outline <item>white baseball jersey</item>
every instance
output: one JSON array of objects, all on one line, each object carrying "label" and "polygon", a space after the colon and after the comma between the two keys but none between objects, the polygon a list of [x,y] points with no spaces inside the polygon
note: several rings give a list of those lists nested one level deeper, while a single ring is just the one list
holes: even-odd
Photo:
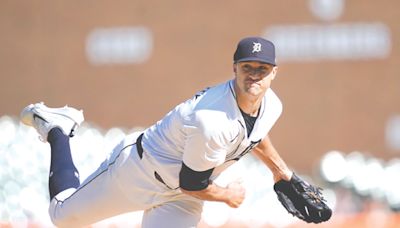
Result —
[{"label": "white baseball jersey", "polygon": [[197,94],[191,99],[177,106],[162,119],[145,131],[142,143],[145,153],[149,153],[153,167],[162,178],[166,185],[172,189],[177,189],[179,185],[179,172],[183,163],[194,171],[203,171],[215,168],[210,179],[214,179],[225,169],[251,150],[266,136],[281,114],[282,110],[282,105],[279,99],[272,90],[268,89],[262,101],[258,116],[250,135],[248,136],[245,121],[237,104],[234,89],[234,81],[230,80],[222,84],[204,90]]}]

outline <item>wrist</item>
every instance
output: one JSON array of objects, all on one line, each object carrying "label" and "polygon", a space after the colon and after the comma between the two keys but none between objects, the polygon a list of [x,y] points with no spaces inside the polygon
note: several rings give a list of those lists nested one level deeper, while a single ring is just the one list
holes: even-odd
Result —
[{"label": "wrist", "polygon": [[274,180],[275,183],[281,180],[290,181],[291,177],[292,179],[293,173],[291,170],[287,169],[288,170],[283,170],[278,172],[274,172],[273,176]]}]

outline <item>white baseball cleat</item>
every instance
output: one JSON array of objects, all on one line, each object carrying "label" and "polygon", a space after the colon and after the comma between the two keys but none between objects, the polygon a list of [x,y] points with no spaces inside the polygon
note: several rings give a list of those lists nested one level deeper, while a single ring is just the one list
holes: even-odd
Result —
[{"label": "white baseball cleat", "polygon": [[76,128],[84,121],[83,110],[78,111],[77,109],[70,107],[66,106],[61,108],[50,108],[42,103],[31,104],[23,109],[20,115],[21,122],[26,125],[34,127],[37,131],[41,137],[40,137],[43,142],[47,142],[47,137],[50,130],[56,127],[58,127],[62,130],[65,135],[72,137]]}]

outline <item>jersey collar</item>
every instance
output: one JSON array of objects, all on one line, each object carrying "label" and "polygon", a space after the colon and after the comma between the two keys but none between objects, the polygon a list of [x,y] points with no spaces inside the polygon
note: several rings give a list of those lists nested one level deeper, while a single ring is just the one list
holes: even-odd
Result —
[{"label": "jersey collar", "polygon": [[[231,79],[229,82],[229,87],[233,98],[236,105],[236,112],[239,119],[238,119],[241,124],[245,127],[246,131],[246,137],[252,141],[256,141],[260,139],[255,137],[257,137],[257,129],[263,126],[259,126],[259,121],[263,116],[265,113],[265,103],[266,96],[264,95],[263,99],[262,100],[261,105],[257,119],[255,123],[252,131],[249,137],[247,137],[247,130],[245,122],[240,110],[239,106],[237,104],[236,98],[236,94],[234,88],[234,79]],[[268,88],[265,94],[270,90],[270,88]]]}]

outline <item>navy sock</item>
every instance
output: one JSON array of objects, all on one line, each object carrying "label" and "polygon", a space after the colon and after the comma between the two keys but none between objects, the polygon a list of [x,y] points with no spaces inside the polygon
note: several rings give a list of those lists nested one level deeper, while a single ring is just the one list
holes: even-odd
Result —
[{"label": "navy sock", "polygon": [[73,162],[70,147],[69,141],[69,137],[63,133],[61,129],[57,128],[52,128],[48,134],[48,138],[47,139],[50,144],[51,150],[51,159],[49,181],[49,185],[50,199],[51,199],[60,192],[69,188],[77,188],[80,184],[78,171],[75,166]]}]

